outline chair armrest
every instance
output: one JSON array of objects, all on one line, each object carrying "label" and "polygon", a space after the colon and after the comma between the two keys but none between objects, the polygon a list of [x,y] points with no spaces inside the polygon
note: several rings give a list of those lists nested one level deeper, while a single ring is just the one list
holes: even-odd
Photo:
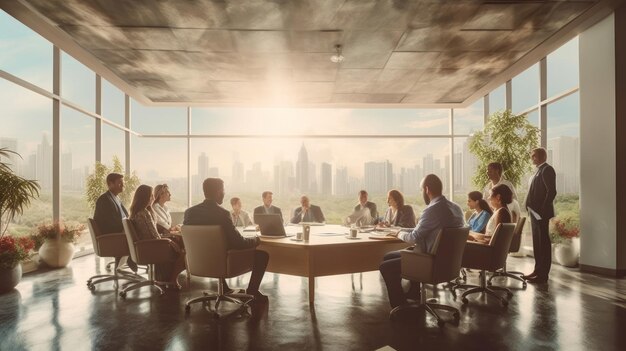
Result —
[{"label": "chair armrest", "polygon": [[493,251],[493,247],[486,244],[475,242],[467,242],[463,255],[462,266],[466,268],[478,269],[483,270],[481,269],[489,270],[492,261]]},{"label": "chair armrest", "polygon": [[227,274],[230,278],[232,276],[237,276],[252,270],[254,263],[255,254],[256,248],[246,248],[248,249],[228,250],[227,253]]},{"label": "chair armrest", "polygon": [[413,281],[426,282],[430,281],[432,277],[433,269],[434,255],[426,253],[416,252],[412,250],[401,250],[401,273],[402,277]]},{"label": "chair armrest", "polygon": [[128,247],[128,243],[126,237],[124,233],[110,233],[102,235],[96,237],[96,243],[94,243],[97,247],[97,254],[102,257],[121,257],[130,255]]},{"label": "chair armrest", "polygon": [[172,255],[173,249],[171,248],[169,239],[150,239],[148,240],[142,240],[135,242],[136,253],[137,253],[138,264],[154,264],[167,262],[172,260]]}]

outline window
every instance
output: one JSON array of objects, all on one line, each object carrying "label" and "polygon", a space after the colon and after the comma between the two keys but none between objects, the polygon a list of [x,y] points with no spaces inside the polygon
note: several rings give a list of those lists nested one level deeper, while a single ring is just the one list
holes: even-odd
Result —
[{"label": "window", "polygon": [[124,131],[104,123],[103,122],[102,127],[101,163],[111,167],[113,164],[113,158],[117,156],[121,163],[124,167],[125,161],[125,133]]},{"label": "window", "polygon": [[505,109],[506,97],[506,85],[502,85],[491,92],[490,91],[489,98],[489,113],[490,115],[496,112],[501,111]]},{"label": "window", "polygon": [[348,134],[375,135],[430,135],[449,134],[449,110],[441,109],[437,110],[395,109],[382,110],[378,109],[226,109],[214,109],[192,108],[192,134],[242,135],[344,135]]},{"label": "window", "polygon": [[539,65],[535,64],[514,78],[512,80],[512,111],[517,114],[530,108],[537,105],[539,102],[539,90],[540,82],[539,77]]},{"label": "window", "polygon": [[579,94],[575,93],[548,105],[548,132],[547,136],[548,140],[548,163],[552,164],[557,174],[557,193],[562,194],[578,194],[580,181],[580,162],[579,143],[580,127]]},{"label": "window", "polygon": [[53,48],[52,44],[2,10],[0,10],[0,69],[27,81],[49,91],[52,91],[52,60]]},{"label": "window", "polygon": [[61,58],[62,66],[62,81],[61,96],[73,103],[78,105],[89,112],[95,112],[95,74],[82,64],[67,54],[63,53]]},{"label": "window", "polygon": [[101,80],[102,86],[102,116],[107,119],[122,126],[125,126],[125,94],[110,83],[104,79]]},{"label": "window", "polygon": [[144,106],[140,103],[133,100],[131,106],[131,126],[134,131],[144,134],[187,134],[187,108],[183,107],[150,107]]},{"label": "window", "polygon": [[[93,216],[93,209],[88,206],[85,198],[86,178],[93,172],[95,163],[95,119],[62,105],[61,112],[61,162],[60,166],[61,172],[61,218],[66,221],[83,223],[86,227],[88,217]],[[79,247],[85,247],[91,245],[91,239],[89,235],[84,235],[80,237]]]},{"label": "window", "polygon": [[19,175],[25,178],[38,180],[41,187],[39,198],[32,201],[30,206],[25,209],[24,213],[9,225],[8,234],[13,235],[29,235],[35,227],[52,217],[52,101],[10,82],[0,78],[0,126],[0,148],[8,148],[19,153],[21,157],[12,157],[8,160],[3,158],[3,162],[10,163],[13,170]]},{"label": "window", "polygon": [[482,130],[484,118],[484,99],[480,98],[475,103],[468,107],[463,109],[454,109],[454,135],[472,134],[474,132]]},{"label": "window", "polygon": [[579,72],[578,51],[579,53],[578,37],[576,37],[552,53],[547,56],[547,96],[550,97],[570,89],[578,87],[579,83]]}]

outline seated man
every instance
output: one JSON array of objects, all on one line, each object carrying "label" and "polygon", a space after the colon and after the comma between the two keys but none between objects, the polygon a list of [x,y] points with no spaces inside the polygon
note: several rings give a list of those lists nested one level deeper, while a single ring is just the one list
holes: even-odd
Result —
[{"label": "seated man", "polygon": [[[93,218],[100,230],[100,234],[124,233],[122,219],[128,218],[128,212],[122,203],[118,195],[122,193],[124,189],[124,175],[116,173],[111,173],[107,175],[106,180],[108,191],[101,195],[96,202]],[[128,256],[127,264],[132,271],[137,272],[137,265]],[[121,257],[115,259],[118,261]]]},{"label": "seated man", "polygon": [[[442,194],[442,182],[435,174],[429,174],[422,180],[421,185],[423,196],[427,206],[424,210],[415,228],[411,232],[398,231],[394,235],[406,242],[411,244],[415,244],[415,250],[422,252],[430,252],[441,229],[450,227],[455,228],[464,226],[463,210],[456,204],[446,199]],[[401,283],[401,256],[399,251],[394,251],[386,254],[384,260],[381,264],[379,269],[384,279],[386,284],[391,307],[393,308],[407,303],[406,298]]]},{"label": "seated man", "polygon": [[262,194],[263,205],[255,208],[253,213],[254,215],[259,214],[279,214],[282,221],[282,213],[281,209],[277,207],[272,205],[273,199],[273,193],[270,191],[264,191]]},{"label": "seated man", "polygon": [[354,207],[354,211],[346,220],[347,224],[351,224],[353,223],[359,226],[370,225],[378,223],[378,216],[377,207],[375,203],[368,201],[368,194],[366,190],[360,190],[359,193],[359,203]]},{"label": "seated man", "polygon": [[306,195],[302,195],[300,200],[301,206],[294,210],[294,214],[290,222],[294,224],[297,224],[301,222],[311,222],[324,223],[325,219],[320,207],[315,205],[311,205],[309,199]]},{"label": "seated man", "polygon": [[[207,178],[203,183],[203,189],[205,200],[201,203],[187,209],[184,214],[184,225],[220,225],[226,235],[228,243],[228,249],[243,249],[256,247],[259,243],[259,237],[247,238],[243,237],[237,230],[232,221],[229,211],[220,206],[223,202],[225,193],[223,180],[216,178]],[[259,292],[259,288],[269,260],[268,252],[257,250],[255,255],[252,272],[246,293],[254,296],[255,301],[267,301],[267,297]],[[230,290],[223,280],[225,292]]]},{"label": "seated man", "polygon": [[241,199],[237,197],[232,197],[230,203],[232,208],[231,215],[232,220],[235,227],[244,227],[253,225],[252,221],[249,216],[249,215],[246,211],[242,210],[242,203]]}]

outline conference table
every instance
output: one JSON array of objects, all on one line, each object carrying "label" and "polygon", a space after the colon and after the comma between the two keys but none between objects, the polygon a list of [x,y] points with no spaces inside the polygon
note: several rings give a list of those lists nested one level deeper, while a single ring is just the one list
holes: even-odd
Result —
[{"label": "conference table", "polygon": [[[261,237],[261,242],[257,249],[268,252],[270,257],[267,270],[269,272],[299,276],[308,278],[309,298],[310,305],[314,305],[315,291],[315,277],[364,272],[377,270],[385,254],[391,251],[406,248],[408,244],[394,237],[376,237],[370,233],[359,232],[356,239],[347,238],[349,228],[338,225],[322,225],[320,226],[311,226],[310,238],[308,242],[296,241],[294,236],[283,238],[271,238]],[[289,235],[303,230],[302,226],[295,226],[289,225],[284,228]]]}]

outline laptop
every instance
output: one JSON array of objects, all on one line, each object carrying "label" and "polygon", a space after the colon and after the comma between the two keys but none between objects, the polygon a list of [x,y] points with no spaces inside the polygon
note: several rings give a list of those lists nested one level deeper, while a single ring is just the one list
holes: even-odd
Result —
[{"label": "laptop", "polygon": [[259,226],[260,232],[262,237],[275,238],[281,238],[293,235],[287,235],[283,225],[281,216],[278,214],[255,214],[254,219],[255,223]]}]

